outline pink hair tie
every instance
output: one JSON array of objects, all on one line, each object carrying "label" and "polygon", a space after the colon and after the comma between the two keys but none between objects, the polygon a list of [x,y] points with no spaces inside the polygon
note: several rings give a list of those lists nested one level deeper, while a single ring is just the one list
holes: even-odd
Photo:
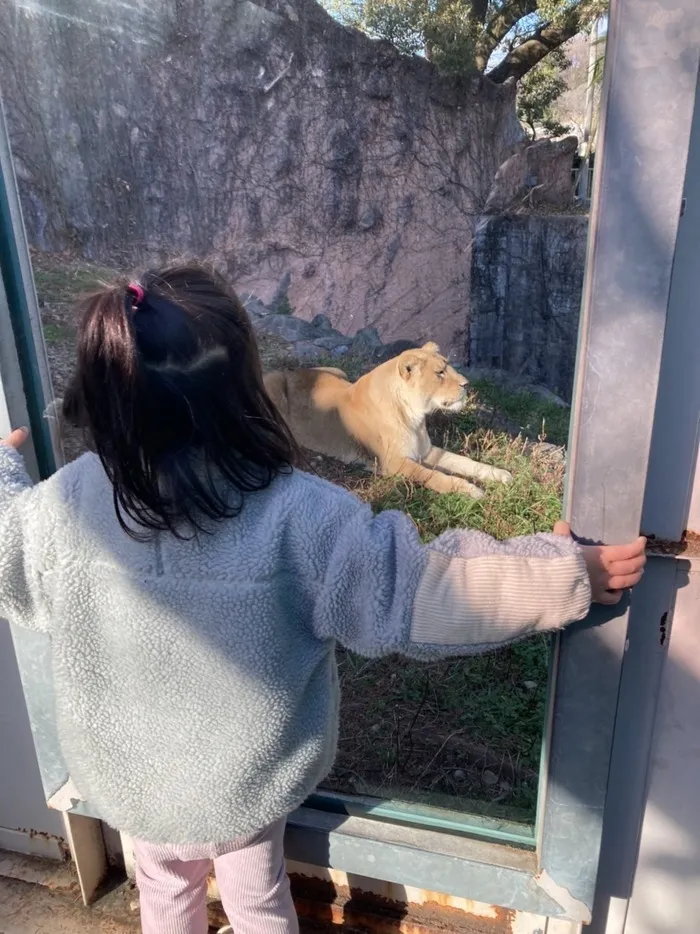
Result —
[{"label": "pink hair tie", "polygon": [[142,286],[139,283],[131,281],[127,287],[127,291],[134,296],[133,306],[136,310],[143,301],[145,296],[145,292]]}]

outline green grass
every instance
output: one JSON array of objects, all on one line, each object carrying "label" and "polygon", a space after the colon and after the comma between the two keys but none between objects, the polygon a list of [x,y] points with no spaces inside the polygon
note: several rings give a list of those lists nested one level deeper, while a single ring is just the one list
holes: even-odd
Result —
[{"label": "green grass", "polygon": [[285,295],[279,303],[276,309],[276,314],[287,315],[294,315],[294,309],[287,295]]},{"label": "green grass", "polygon": [[46,343],[50,345],[55,344],[59,344],[66,341],[75,339],[75,329],[65,326],[48,322],[43,326],[43,332]]},{"label": "green grass", "polygon": [[[540,637],[499,652],[422,666],[400,657],[369,661],[343,651],[338,654],[343,695],[339,752],[333,773],[324,784],[328,789],[446,807],[452,810],[528,820],[534,816],[548,661],[548,642]],[[485,783],[484,776],[497,780]]]},{"label": "green grass", "polygon": [[481,405],[500,419],[504,418],[513,423],[526,436],[532,438],[540,438],[556,445],[565,445],[568,439],[569,409],[559,405],[531,392],[508,389],[496,382],[484,378],[472,382],[472,387],[477,394]]},{"label": "green grass", "polygon": [[71,258],[39,253],[38,251],[32,251],[32,262],[37,295],[40,305],[48,303],[68,303],[73,301],[79,296],[96,288],[103,282],[110,282],[115,277],[115,270],[96,264],[77,262]]},{"label": "green grass", "polygon": [[558,457],[536,451],[527,453],[523,440],[504,433],[495,433],[488,429],[477,429],[468,436],[462,445],[442,441],[443,446],[474,458],[510,470],[514,479],[510,485],[489,484],[485,498],[477,500],[458,494],[440,494],[412,484],[401,478],[376,478],[355,484],[355,490],[377,509],[399,509],[408,513],[414,520],[424,541],[428,541],[449,528],[467,528],[483,531],[499,539],[551,530],[561,513],[561,492],[563,465]]}]

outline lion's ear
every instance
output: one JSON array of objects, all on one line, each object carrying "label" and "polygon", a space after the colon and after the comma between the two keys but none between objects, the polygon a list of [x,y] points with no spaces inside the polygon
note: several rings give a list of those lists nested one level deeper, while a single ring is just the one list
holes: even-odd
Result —
[{"label": "lion's ear", "polygon": [[439,353],[440,351],[439,346],[434,342],[430,341],[423,345],[422,350],[431,353]]},{"label": "lion's ear", "polygon": [[398,368],[399,374],[404,381],[409,381],[413,372],[420,367],[421,357],[416,353],[412,351],[406,351],[399,356],[398,361]]}]

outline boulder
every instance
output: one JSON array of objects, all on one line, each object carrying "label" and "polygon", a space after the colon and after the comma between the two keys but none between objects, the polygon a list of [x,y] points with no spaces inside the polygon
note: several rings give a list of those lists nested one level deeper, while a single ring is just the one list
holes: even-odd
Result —
[{"label": "boulder", "polygon": [[418,346],[414,341],[399,339],[388,344],[383,347],[377,357],[377,362],[382,363],[397,356],[407,350],[414,349]]},{"label": "boulder", "polygon": [[262,333],[272,333],[290,342],[305,341],[312,341],[318,335],[316,330],[310,323],[290,315],[270,314],[255,321],[256,330]]},{"label": "boulder", "polygon": [[316,339],[313,343],[317,346],[323,348],[328,351],[333,351],[342,346],[347,345],[348,341],[347,337],[335,331]]},{"label": "boulder", "polygon": [[294,356],[300,363],[318,363],[326,354],[323,348],[316,346],[316,344],[308,341],[301,341],[294,344],[291,349]]},{"label": "boulder", "polygon": [[372,327],[366,327],[359,330],[352,339],[351,345],[353,352],[361,356],[365,356],[376,357],[383,346],[383,344],[376,328]]}]

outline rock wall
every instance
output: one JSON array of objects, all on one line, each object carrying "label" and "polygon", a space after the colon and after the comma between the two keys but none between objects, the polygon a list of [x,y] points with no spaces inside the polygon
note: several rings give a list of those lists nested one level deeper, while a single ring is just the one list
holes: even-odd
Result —
[{"label": "rock wall", "polygon": [[530,383],[542,384],[569,402],[572,392],[587,239],[587,216],[497,216],[482,219],[477,228],[472,257],[472,286],[466,354],[469,366],[503,370]]},{"label": "rock wall", "polygon": [[525,142],[498,168],[493,186],[484,208],[484,215],[508,213],[530,213],[534,208],[549,206],[561,210],[570,209],[573,202],[574,184],[572,168],[578,145],[577,137],[567,137],[561,140],[542,139],[529,143]]},{"label": "rock wall", "polygon": [[347,334],[372,325],[386,341],[394,338],[437,339],[446,350],[463,351],[469,298],[469,255],[476,216],[485,204],[498,168],[520,143],[522,135],[514,113],[514,87],[495,86],[483,79],[460,81],[440,77],[427,61],[400,56],[391,46],[340,26],[312,0],[58,0],[44,5],[5,0],[0,6],[0,77],[30,240],[43,250],[74,249],[86,257],[107,262],[142,262],[145,257],[193,253],[222,262],[241,289],[281,302],[307,320],[322,312]]}]

